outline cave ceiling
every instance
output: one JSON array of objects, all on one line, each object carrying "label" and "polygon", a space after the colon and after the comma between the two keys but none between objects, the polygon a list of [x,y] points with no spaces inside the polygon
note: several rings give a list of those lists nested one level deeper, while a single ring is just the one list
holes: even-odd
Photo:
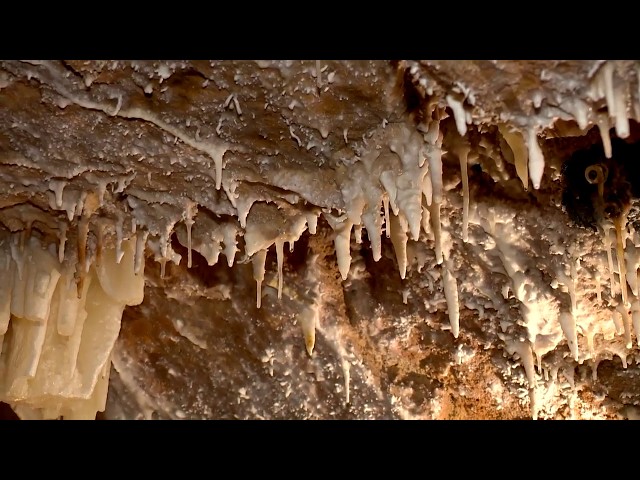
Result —
[{"label": "cave ceiling", "polygon": [[640,307],[637,272],[640,265],[639,180],[636,155],[640,138],[640,62],[629,60],[361,60],[26,61],[0,60],[0,400],[21,418],[96,418],[117,419],[613,419],[638,417]]}]

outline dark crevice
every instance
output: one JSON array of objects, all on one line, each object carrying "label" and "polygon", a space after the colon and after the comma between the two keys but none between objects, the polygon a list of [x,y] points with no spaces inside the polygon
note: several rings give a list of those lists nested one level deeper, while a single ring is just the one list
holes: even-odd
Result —
[{"label": "dark crevice", "polygon": [[83,82],[84,84],[84,78],[82,74],[73,68],[73,66],[66,61],[65,60],[61,60],[61,64],[65,69],[67,71],[71,73],[77,80]]},{"label": "dark crevice", "polygon": [[[305,199],[303,195],[295,191],[285,189],[274,185],[270,185],[265,183],[246,180],[242,180],[242,184],[249,186],[253,190],[260,188],[264,190],[275,198],[283,201],[290,205],[294,206],[301,203],[308,209],[319,208],[332,208],[329,206],[317,206]],[[291,204],[285,197],[295,195],[298,197],[298,202]],[[266,198],[257,200],[255,201],[262,201],[266,203],[270,203],[270,199]]]},{"label": "dark crevice", "polygon": [[21,419],[18,416],[9,405],[3,402],[0,402],[0,420],[17,420]]},{"label": "dark crevice", "polygon": [[397,68],[397,78],[398,86],[405,104],[406,112],[410,115],[414,116],[417,125],[422,121],[422,110],[423,96],[414,82],[413,76],[408,68],[403,63],[397,62],[392,62],[393,66]]},{"label": "dark crevice", "polygon": [[[602,143],[598,142],[587,148],[575,152],[562,164],[562,175],[563,183],[562,204],[572,221],[577,225],[595,230],[600,221],[613,218],[621,214],[626,214],[640,197],[640,164],[638,160],[640,153],[640,142],[632,143],[615,136],[611,131],[612,158],[606,158]],[[630,219],[633,223],[640,222],[634,210]],[[634,131],[640,128],[636,123],[632,121]]]}]

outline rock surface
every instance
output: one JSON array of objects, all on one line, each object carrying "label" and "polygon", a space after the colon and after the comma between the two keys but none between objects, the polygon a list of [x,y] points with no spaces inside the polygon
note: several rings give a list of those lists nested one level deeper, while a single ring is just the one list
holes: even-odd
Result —
[{"label": "rock surface", "polygon": [[[114,347],[106,408],[99,418],[384,419],[636,418],[639,398],[638,365],[640,230],[636,225],[635,144],[640,138],[639,62],[626,61],[4,61],[0,62],[0,241],[0,267],[13,268],[10,247],[32,237],[63,252],[62,264],[97,269],[104,254],[131,245],[131,264],[144,262],[144,299],[126,298],[120,333]],[[16,349],[9,324],[3,357]]]}]

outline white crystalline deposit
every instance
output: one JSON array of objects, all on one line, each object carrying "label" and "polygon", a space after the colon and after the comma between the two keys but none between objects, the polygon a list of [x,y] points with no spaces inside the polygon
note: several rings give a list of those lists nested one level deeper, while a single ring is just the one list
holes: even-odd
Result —
[{"label": "white crystalline deposit", "polygon": [[108,247],[103,250],[100,266],[91,265],[79,292],[74,276],[75,266],[60,262],[55,248],[45,248],[36,237],[31,237],[20,254],[13,248],[14,238],[7,235],[0,239],[0,255],[3,259],[3,281],[0,286],[0,400],[10,404],[22,418],[46,418],[93,419],[98,411],[104,410],[111,362],[111,352],[119,332],[124,306],[140,304],[143,300],[144,286],[143,267],[137,276],[134,269],[135,239],[123,241],[121,262],[117,263],[115,247]]}]

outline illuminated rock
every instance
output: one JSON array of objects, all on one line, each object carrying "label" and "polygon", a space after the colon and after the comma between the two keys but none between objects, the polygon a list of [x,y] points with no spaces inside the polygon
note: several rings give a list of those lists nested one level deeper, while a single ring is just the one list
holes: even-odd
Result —
[{"label": "illuminated rock", "polygon": [[442,61],[52,61],[0,61],[0,397],[22,418],[92,418],[106,407],[106,418],[576,418],[630,416],[640,394],[636,381],[638,350],[638,190],[634,162],[640,130],[639,66],[634,61]]}]

